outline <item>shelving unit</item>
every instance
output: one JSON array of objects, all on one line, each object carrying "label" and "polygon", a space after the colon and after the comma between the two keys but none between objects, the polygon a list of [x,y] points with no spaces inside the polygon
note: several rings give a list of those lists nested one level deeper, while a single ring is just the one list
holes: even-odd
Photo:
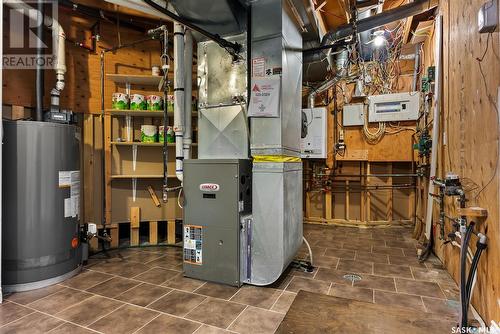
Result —
[{"label": "shelving unit", "polygon": [[[130,223],[130,245],[139,245],[139,229],[141,225],[149,224],[150,233],[149,244],[156,244],[161,241],[158,237],[159,222],[166,222],[167,244],[175,244],[175,222],[182,219],[182,211],[177,204],[178,191],[170,192],[166,203],[162,201],[163,173],[163,160],[162,151],[163,143],[158,142],[150,143],[140,142],[140,125],[163,125],[163,111],[138,110],[126,110],[104,109],[105,138],[105,174],[106,220],[109,224],[114,245],[118,247],[119,229],[123,223]],[[118,86],[125,85],[126,94],[130,94],[133,86],[138,86],[137,92],[150,86],[162,90],[163,78],[149,75],[138,75],[106,74],[105,78],[112,81]],[[175,171],[175,143],[168,143],[169,152],[168,171]],[[160,207],[155,206],[147,187],[152,187],[161,203]],[[170,188],[180,185],[174,173],[168,176]],[[168,112],[169,125],[173,124],[173,112]],[[105,98],[111,98],[111,93],[107,92]],[[130,125],[127,131],[126,123]],[[193,150],[194,157],[197,151]],[[197,117],[197,112],[192,114]],[[192,144],[195,149],[197,144]]]}]

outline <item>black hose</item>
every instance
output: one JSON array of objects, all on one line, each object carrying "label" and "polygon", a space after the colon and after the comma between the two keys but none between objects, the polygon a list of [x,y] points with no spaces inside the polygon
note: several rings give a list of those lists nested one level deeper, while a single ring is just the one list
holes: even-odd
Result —
[{"label": "black hose", "polygon": [[476,251],[474,255],[469,273],[467,282],[466,287],[466,294],[465,305],[464,309],[466,313],[464,314],[467,314],[469,308],[472,290],[472,286],[475,274],[476,274],[479,261],[482,253],[487,246],[486,243],[481,243],[479,239],[476,245]]},{"label": "black hose", "polygon": [[171,19],[203,35],[209,39],[214,41],[220,46],[228,51],[232,56],[237,56],[241,49],[241,45],[237,43],[231,42],[221,37],[217,34],[213,34],[195,25],[191,22],[177,15],[163,7],[154,1],[150,0],[142,0],[147,4],[156,10],[162,13],[167,16]]},{"label": "black hose", "polygon": [[37,28],[37,39],[38,37],[36,55],[37,55],[36,78],[36,106],[35,121],[43,121],[43,108],[44,86],[44,70],[40,64],[40,60],[44,54],[42,45],[43,43],[45,10],[44,9],[44,1],[39,0],[37,3],[37,11],[41,14],[42,18],[42,22]]},{"label": "black hose", "polygon": [[461,328],[467,328],[468,322],[468,318],[466,306],[467,305],[466,298],[467,300],[466,286],[467,256],[468,247],[471,235],[473,230],[474,222],[471,222],[467,228],[461,247],[460,270],[460,293],[461,299],[460,297],[461,305]]}]

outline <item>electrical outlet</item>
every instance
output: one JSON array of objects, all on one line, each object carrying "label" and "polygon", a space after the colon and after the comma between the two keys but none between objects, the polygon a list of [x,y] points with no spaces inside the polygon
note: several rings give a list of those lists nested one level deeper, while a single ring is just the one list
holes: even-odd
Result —
[{"label": "electrical outlet", "polygon": [[478,15],[478,29],[480,33],[491,33],[495,31],[498,25],[498,0],[489,0],[482,5],[479,10]]}]

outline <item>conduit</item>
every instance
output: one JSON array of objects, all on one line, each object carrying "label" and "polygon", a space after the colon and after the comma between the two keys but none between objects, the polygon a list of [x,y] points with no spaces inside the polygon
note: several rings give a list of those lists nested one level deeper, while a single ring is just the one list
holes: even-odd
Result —
[{"label": "conduit", "polygon": [[176,141],[175,145],[176,149],[176,175],[179,181],[183,182],[183,161],[184,157],[183,152],[184,120],[185,115],[184,112],[185,97],[184,99],[184,82],[185,78],[184,71],[185,73],[184,62],[184,28],[180,23],[175,23],[174,26],[174,125],[173,129],[175,133],[175,137]]},{"label": "conduit", "polygon": [[184,127],[183,154],[185,159],[191,159],[192,131],[192,89],[193,45],[193,41],[191,31],[188,29],[186,29],[184,35],[184,76],[185,74],[184,85],[185,90],[184,93],[184,112],[185,116],[184,121]]},{"label": "conduit", "polygon": [[427,239],[430,240],[430,236],[432,232],[433,197],[430,193],[434,193],[434,185],[433,180],[436,176],[437,166],[437,157],[440,132],[440,100],[441,78],[440,74],[442,58],[442,17],[441,15],[436,18],[435,55],[435,84],[433,104],[434,104],[433,117],[432,142],[431,153],[431,164],[429,172],[429,182],[428,189],[426,218],[425,221],[426,225],[425,234]]}]

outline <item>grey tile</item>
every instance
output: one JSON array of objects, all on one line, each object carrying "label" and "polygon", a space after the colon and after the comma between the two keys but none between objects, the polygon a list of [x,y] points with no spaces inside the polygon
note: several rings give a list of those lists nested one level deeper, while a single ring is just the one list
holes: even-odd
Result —
[{"label": "grey tile", "polygon": [[53,285],[48,287],[29,291],[25,292],[15,293],[3,297],[7,300],[15,302],[21,304],[25,305],[59,291],[65,288],[60,285]]},{"label": "grey tile", "polygon": [[66,288],[62,290],[46,297],[38,300],[28,305],[30,307],[52,315],[57,313],[86,299],[90,298],[92,294],[84,292],[70,288]]},{"label": "grey tile", "polygon": [[404,256],[403,249],[399,248],[394,248],[382,246],[373,246],[372,252],[374,253],[392,255],[399,256]]},{"label": "grey tile", "polygon": [[380,290],[391,291],[396,291],[394,278],[390,277],[385,277],[373,275],[368,275],[364,274],[359,276],[361,276],[361,280],[358,281],[354,281],[353,286],[360,288],[367,288]]},{"label": "grey tile", "polygon": [[445,297],[438,284],[433,282],[418,281],[405,279],[396,278],[396,288],[398,292],[418,295],[423,296],[440,298],[444,299]]},{"label": "grey tile", "polygon": [[314,280],[318,280],[328,282],[333,282],[339,284],[348,285],[352,285],[352,281],[349,280],[343,277],[346,275],[352,274],[352,272],[347,271],[339,270],[324,268],[319,268],[317,273],[314,278]]},{"label": "grey tile", "polygon": [[154,333],[175,334],[189,334],[195,332],[201,325],[198,323],[183,319],[167,315],[160,315],[138,331],[135,333],[142,334]]},{"label": "grey tile", "polygon": [[356,300],[364,302],[368,302],[373,303],[373,290],[371,289],[357,287],[341,285],[334,284],[331,288],[329,294],[334,296],[343,298]]},{"label": "grey tile", "polygon": [[277,298],[281,295],[282,291],[280,290],[264,287],[247,286],[243,286],[231,299],[231,301],[262,308],[269,309],[276,302]]},{"label": "grey tile", "polygon": [[149,308],[174,315],[179,316],[184,316],[193,309],[206,299],[206,297],[200,296],[195,294],[184,292],[174,290],[148,306]]},{"label": "grey tile", "polygon": [[458,316],[460,312],[460,302],[453,300],[439,299],[427,297],[422,297],[422,299],[426,308],[427,312],[438,314],[445,314],[454,316]]},{"label": "grey tile", "polygon": [[374,266],[374,274],[376,275],[394,277],[407,278],[411,279],[413,278],[412,274],[410,270],[410,267],[406,266],[391,265],[375,263]]},{"label": "grey tile", "polygon": [[224,299],[229,300],[239,289],[239,288],[223,284],[213,283],[208,282],[193,292],[204,295],[216,298]]},{"label": "grey tile", "polygon": [[100,295],[112,298],[140,284],[140,283],[135,281],[120,277],[115,277],[110,280],[106,281],[86,290],[89,292]]},{"label": "grey tile", "polygon": [[334,257],[322,256],[313,256],[313,265],[315,266],[335,269],[339,263],[339,259]]},{"label": "grey tile", "polygon": [[115,310],[123,304],[117,301],[99,296],[93,296],[80,303],[66,309],[56,314],[56,316],[63,319],[68,321],[79,325],[86,326],[94,322],[98,316],[102,316]]},{"label": "grey tile", "polygon": [[134,280],[138,280],[149,283],[153,284],[160,285],[180,274],[176,271],[162,268],[155,267],[141,274],[134,277],[133,276]]},{"label": "grey tile", "polygon": [[246,306],[231,302],[212,298],[208,298],[186,315],[186,318],[204,323],[210,325],[222,328],[227,328],[240,313],[244,310]]},{"label": "grey tile", "polygon": [[76,334],[91,334],[96,332],[90,330],[83,327],[78,326],[74,324],[69,323],[65,323],[50,331],[50,334],[69,334],[67,333]]},{"label": "grey tile", "polygon": [[204,324],[196,330],[195,334],[217,334],[234,333],[222,329]]},{"label": "grey tile", "polygon": [[10,302],[5,302],[0,305],[0,326],[4,325],[10,322],[14,321],[31,313],[33,313],[33,310],[27,308]]},{"label": "grey tile", "polygon": [[287,291],[284,291],[272,307],[271,310],[285,314],[288,310],[293,302],[296,296],[296,293],[291,292]]},{"label": "grey tile", "polygon": [[374,299],[377,304],[393,305],[416,309],[420,311],[424,311],[424,307],[420,296],[411,295],[398,293],[394,293],[385,291],[381,291],[375,290]]},{"label": "grey tile", "polygon": [[286,291],[297,292],[300,290],[303,290],[318,293],[327,294],[330,286],[330,282],[325,282],[313,279],[304,278],[298,277],[294,277],[286,289]]},{"label": "grey tile", "polygon": [[45,333],[55,328],[63,323],[63,321],[47,315],[38,312],[34,312],[24,317],[1,328],[0,332],[4,334],[8,334],[13,333],[17,334],[24,333],[28,334],[37,333]]},{"label": "grey tile", "polygon": [[243,312],[231,325],[228,329],[244,334],[262,333],[263,334],[269,333],[270,334],[274,333],[281,322],[284,316],[284,315],[279,313],[265,310],[253,307],[249,307],[243,311]]},{"label": "grey tile", "polygon": [[117,334],[133,333],[159,315],[159,313],[132,305],[125,305],[111,313],[87,327],[104,333]]},{"label": "grey tile", "polygon": [[381,263],[388,264],[388,255],[384,254],[377,253],[365,252],[360,251],[356,253],[355,261],[362,261],[376,263]]},{"label": "grey tile", "polygon": [[76,276],[60,283],[62,285],[76,289],[85,290],[93,286],[103,282],[112,278],[113,276],[104,273],[93,271],[85,270]]},{"label": "grey tile", "polygon": [[151,284],[143,283],[115,297],[115,299],[140,306],[146,306],[156,300],[169,293],[172,289]]},{"label": "grey tile", "polygon": [[343,271],[347,271],[355,273],[360,273],[373,274],[373,263],[364,261],[360,261],[344,260],[341,259],[337,267],[337,269]]},{"label": "grey tile", "polygon": [[326,251],[325,256],[334,257],[342,259],[350,260],[354,260],[356,252],[354,250],[336,249],[328,248]]},{"label": "grey tile", "polygon": [[181,273],[164,283],[163,285],[168,287],[189,292],[192,292],[197,289],[206,282],[199,280],[186,277]]}]

